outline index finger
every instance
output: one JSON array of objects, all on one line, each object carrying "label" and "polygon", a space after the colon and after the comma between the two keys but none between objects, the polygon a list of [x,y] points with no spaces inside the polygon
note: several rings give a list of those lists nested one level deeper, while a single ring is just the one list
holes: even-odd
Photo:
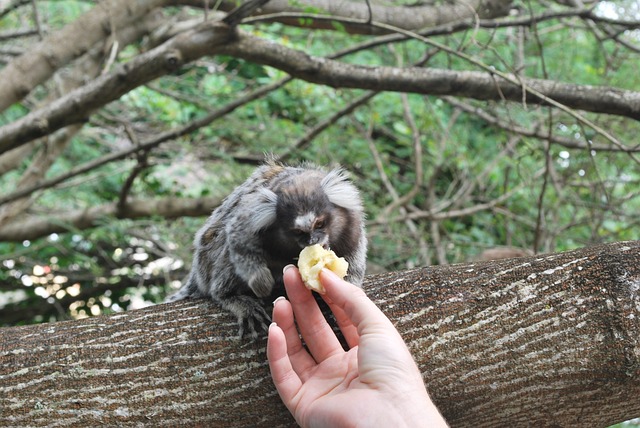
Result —
[{"label": "index finger", "polygon": [[333,331],[327,322],[310,290],[305,287],[303,283],[297,268],[292,267],[285,270],[283,277],[288,298],[291,304],[299,330],[312,356],[318,363],[333,355],[338,352],[343,352],[343,349]]},{"label": "index finger", "polygon": [[362,289],[341,279],[331,271],[327,269],[323,269],[320,274],[320,279],[325,288],[327,298],[336,306],[340,308],[357,329],[360,336],[370,329],[383,329],[389,332],[385,334],[393,333],[398,334],[395,328],[391,322],[386,316],[366,295]]}]

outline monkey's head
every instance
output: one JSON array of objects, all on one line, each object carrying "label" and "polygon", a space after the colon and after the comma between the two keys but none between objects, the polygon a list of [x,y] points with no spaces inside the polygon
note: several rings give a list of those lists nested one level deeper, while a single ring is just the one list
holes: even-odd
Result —
[{"label": "monkey's head", "polygon": [[275,240],[269,246],[277,246],[279,250],[296,256],[306,246],[319,244],[325,248],[333,247],[337,241],[347,239],[350,234],[344,229],[350,226],[358,228],[351,220],[361,218],[362,206],[358,191],[347,179],[341,170],[337,169],[326,173],[316,170],[305,170],[281,183],[274,189],[275,197],[275,218],[271,228],[272,233],[270,238]]},{"label": "monkey's head", "polygon": [[325,248],[329,247],[332,216],[333,207],[326,195],[319,189],[312,192],[301,192],[297,188],[292,191],[279,194],[277,208],[277,222],[282,231],[282,236],[297,246],[297,252],[309,245],[319,244]]}]

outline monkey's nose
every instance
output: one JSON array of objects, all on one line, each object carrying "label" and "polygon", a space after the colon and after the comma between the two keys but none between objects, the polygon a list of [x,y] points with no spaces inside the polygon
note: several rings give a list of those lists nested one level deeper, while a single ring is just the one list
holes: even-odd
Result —
[{"label": "monkey's nose", "polygon": [[321,245],[324,249],[329,249],[329,240],[327,235],[316,235],[312,234],[309,241],[309,245],[313,245],[317,244]]}]

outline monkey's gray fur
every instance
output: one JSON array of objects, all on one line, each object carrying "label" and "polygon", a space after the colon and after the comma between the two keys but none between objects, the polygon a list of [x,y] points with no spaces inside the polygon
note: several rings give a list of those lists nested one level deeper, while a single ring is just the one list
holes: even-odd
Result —
[{"label": "monkey's gray fur", "polygon": [[271,319],[263,305],[283,293],[282,270],[285,265],[295,263],[300,251],[308,245],[320,244],[333,250],[337,255],[345,258],[349,264],[346,280],[361,286],[365,271],[367,242],[364,227],[364,216],[361,198],[357,189],[348,179],[343,170],[338,168],[329,171],[310,165],[291,167],[270,161],[260,167],[241,185],[235,189],[211,215],[205,224],[196,234],[194,242],[195,249],[192,267],[186,281],[177,293],[167,298],[168,302],[191,298],[208,297],[237,316],[240,336],[257,337],[261,331],[265,331]]}]

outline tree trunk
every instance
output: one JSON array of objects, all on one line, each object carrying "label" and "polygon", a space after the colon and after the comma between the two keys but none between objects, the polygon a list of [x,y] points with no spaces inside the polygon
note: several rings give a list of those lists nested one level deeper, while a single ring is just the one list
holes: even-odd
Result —
[{"label": "tree trunk", "polygon": [[[365,289],[395,323],[414,354],[433,398],[451,426],[602,426],[640,416],[640,240],[599,246],[559,254],[395,272],[367,278]],[[294,423],[278,397],[270,379],[265,354],[265,340],[238,342],[233,336],[238,331],[234,319],[205,300],[193,300],[78,321],[0,329],[0,425],[25,426],[129,425],[274,426],[290,426]]]}]

